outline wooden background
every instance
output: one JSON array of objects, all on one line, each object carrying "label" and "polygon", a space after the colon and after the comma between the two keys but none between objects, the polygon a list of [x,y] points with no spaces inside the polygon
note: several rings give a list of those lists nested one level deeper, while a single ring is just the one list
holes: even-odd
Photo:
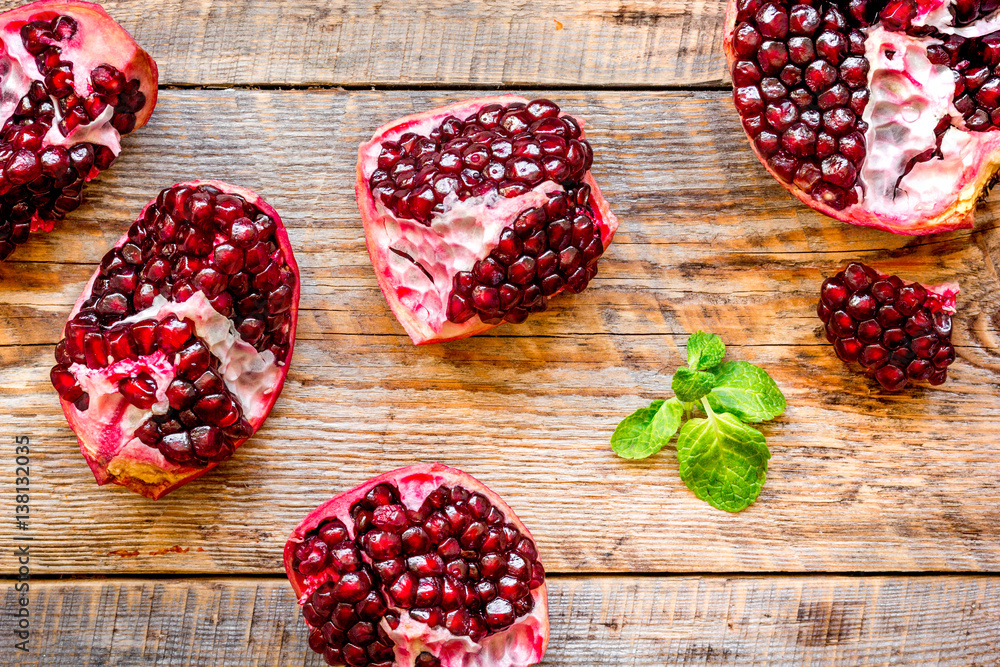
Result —
[{"label": "wooden background", "polygon": [[[439,461],[466,469],[504,496],[533,531],[550,575],[552,638],[545,666],[901,664],[996,665],[1000,652],[1000,544],[997,539],[1000,462],[1000,236],[996,196],[979,213],[977,229],[912,239],[854,227],[817,215],[786,194],[752,156],[733,110],[721,46],[723,2],[568,0],[281,1],[119,0],[104,5],[159,62],[160,101],[149,125],[125,140],[125,154],[87,190],[87,202],[48,236],[37,236],[0,267],[0,450],[3,467],[0,572],[7,578],[0,624],[0,663],[31,665],[318,665],[279,561],[286,536],[310,508],[381,471],[418,461]],[[53,348],[69,310],[100,258],[149,199],[165,186],[195,177],[218,178],[255,189],[281,212],[303,271],[299,339],[285,391],[266,425],[231,461],[157,502],[93,482],[48,380]],[[623,223],[593,285],[581,296],[556,298],[548,312],[472,339],[415,349],[390,314],[371,271],[353,191],[356,148],[377,126],[402,114],[498,89],[550,97],[586,121],[596,155],[594,174]],[[773,454],[760,501],[738,516],[717,511],[693,497],[680,482],[672,449],[639,463],[616,459],[607,442],[620,418],[666,393],[688,336],[699,328],[721,334],[733,355],[766,367],[789,399],[786,414],[763,428]],[[954,339],[959,355],[946,385],[886,395],[838,361],[823,338],[814,307],[821,279],[856,258],[923,283],[957,279],[962,286]],[[31,654],[12,650],[14,437],[31,438]]]}]

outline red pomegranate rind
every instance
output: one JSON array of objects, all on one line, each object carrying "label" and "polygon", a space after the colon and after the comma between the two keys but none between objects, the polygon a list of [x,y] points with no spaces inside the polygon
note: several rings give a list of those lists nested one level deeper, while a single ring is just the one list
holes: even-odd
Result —
[{"label": "red pomegranate rind", "polygon": [[[115,483],[154,500],[206,473],[227,458],[263,424],[281,392],[294,348],[300,290],[299,272],[286,231],[277,212],[254,191],[215,180],[202,180],[177,184],[146,205],[127,234],[121,238],[92,277],[73,308],[56,351],[57,365],[53,370],[53,383],[60,392],[60,404],[99,485]],[[149,421],[126,418],[134,404],[123,397],[121,386],[99,396],[100,405],[91,404],[88,392],[83,394],[87,409],[80,410],[76,403],[81,384],[75,382],[65,396],[59,381],[73,382],[62,369],[75,369],[74,373],[92,373],[91,382],[100,383],[102,377],[112,383],[146,374],[156,380],[156,403],[163,404],[171,383],[181,377],[176,363],[182,356],[158,347],[148,354],[133,349],[138,347],[135,334],[130,334],[134,355],[118,358],[113,348],[108,357],[114,362],[103,368],[92,368],[68,358],[69,329],[79,313],[95,298],[92,293],[109,258],[132,241],[138,224],[156,209],[163,194],[183,188],[213,188],[222,195],[233,195],[245,201],[247,211],[253,209],[273,221],[273,253],[268,265],[280,262],[287,275],[294,275],[287,308],[280,311],[281,333],[266,331],[251,346],[238,331],[234,340],[232,331],[211,349],[210,371],[216,374],[224,386],[221,392],[234,401],[241,416],[226,435],[226,446],[209,461],[197,460],[188,465],[168,460],[157,446],[147,445],[135,435]],[[135,299],[155,300],[162,298],[168,303],[141,309],[131,301],[124,320],[111,319],[99,328],[105,339],[126,321],[135,324],[164,321],[176,312],[176,318],[194,322],[194,331],[184,345],[206,342],[198,332],[203,328],[215,330],[226,327],[227,317],[241,317],[241,325],[253,315],[243,315],[238,306],[220,314],[217,303],[228,291],[208,299],[200,288],[185,294],[182,302],[175,302],[160,282],[155,295],[128,295]],[[273,361],[261,370],[246,366],[237,377],[230,377],[239,364],[261,363],[252,355],[267,351],[273,356]],[[135,270],[141,282],[149,279],[145,272],[156,257],[151,255]],[[216,352],[220,343],[226,351],[225,369],[221,371]],[[167,404],[168,416],[179,412]],[[142,319],[138,313],[157,312]],[[216,230],[216,249],[222,232]],[[185,260],[179,250],[175,262]],[[239,400],[240,393],[254,400]],[[203,419],[199,426],[214,426]]]},{"label": "red pomegranate rind", "polygon": [[[461,471],[439,464],[416,464],[380,475],[354,489],[334,497],[309,514],[293,531],[283,551],[286,573],[311,629],[310,647],[324,654],[329,664],[345,664],[343,652],[330,652],[325,636],[342,646],[352,635],[351,624],[370,617],[349,614],[346,624],[338,620],[340,606],[319,615],[312,604],[318,591],[329,590],[329,585],[339,586],[344,572],[364,570],[372,583],[368,595],[381,600],[381,620],[374,621],[378,631],[377,638],[369,632],[368,640],[381,645],[368,649],[368,657],[346,664],[385,667],[396,665],[439,665],[443,667],[523,667],[541,662],[549,639],[546,585],[531,533],[506,503],[481,482]],[[396,494],[384,501],[390,510],[397,500],[406,510],[407,524],[394,529],[407,541],[425,519],[433,521],[435,512],[427,519],[429,497],[444,488],[486,501],[491,520],[496,510],[503,518],[492,525],[519,532],[518,551],[534,554],[530,612],[517,617],[513,624],[495,631],[484,625],[486,636],[475,643],[468,633],[456,636],[440,625],[431,626],[412,617],[409,612],[420,613],[415,604],[400,608],[393,598],[395,588],[378,573],[390,571],[375,565],[368,536],[380,530],[371,510],[365,520],[367,527],[359,531],[358,524],[368,498],[387,489]],[[297,551],[319,543],[321,533],[338,524],[340,530],[350,541],[332,546],[319,563],[313,563],[312,572],[303,575]],[[443,535],[433,536],[424,549],[410,550],[409,542],[403,542],[401,555],[396,558],[402,563],[408,554],[441,553],[444,542],[455,542],[446,526]],[[345,549],[355,548],[354,556],[363,562],[352,570],[342,569],[332,551],[343,554]],[[476,550],[488,548],[481,537],[477,546],[462,547]],[[449,561],[445,580],[452,581],[453,563]],[[385,655],[385,646],[391,646],[394,659]],[[473,576],[462,580],[472,588]],[[446,495],[444,503],[454,504]],[[401,566],[406,577],[408,566]],[[331,623],[344,630],[335,631]]]},{"label": "red pomegranate rind", "polygon": [[899,391],[911,382],[926,381],[933,386],[946,382],[948,366],[957,358],[951,341],[952,323],[959,287],[956,282],[930,286],[903,280],[859,263],[851,263],[836,275],[823,281],[816,312],[824,324],[826,336],[838,357],[846,363],[857,363],[887,391]]},{"label": "red pomegranate rind", "polygon": [[977,3],[950,3],[937,0],[767,2],[763,0],[730,0],[726,12],[724,47],[734,82],[734,101],[752,148],[766,169],[790,192],[813,209],[845,222],[907,235],[921,235],[974,226],[974,210],[1000,168],[1000,92],[1000,33],[991,7]]},{"label": "red pomegranate rind", "polygon": [[29,231],[50,231],[56,221],[81,204],[83,184],[111,165],[121,152],[120,137],[146,124],[153,111],[157,97],[158,74],[155,62],[98,4],[41,0],[0,14],[0,66],[4,66],[4,95],[0,103],[0,117],[6,120],[0,139],[0,160],[5,168],[0,183],[0,261],[27,239]]},{"label": "red pomegranate rind", "polygon": [[[425,137],[450,116],[468,124],[482,108],[492,105],[529,104],[529,99],[513,95],[467,100],[398,119],[379,128],[371,140],[359,146],[356,193],[365,228],[366,242],[379,285],[393,313],[416,345],[453,340],[485,332],[503,321],[503,311],[491,321],[484,321],[478,314],[462,315],[459,322],[449,320],[450,299],[456,295],[454,281],[456,273],[472,271],[478,260],[484,260],[497,248],[502,231],[509,230],[519,215],[534,207],[541,207],[555,194],[563,191],[563,184],[544,178],[522,195],[501,198],[488,205],[473,198],[461,217],[455,212],[465,199],[445,211],[446,215],[422,221],[390,209],[373,195],[370,179],[379,169],[379,158],[384,142],[393,142],[410,133]],[[574,186],[589,188],[585,206],[598,230],[602,254],[610,243],[619,223],[588,169]],[[585,143],[584,122],[559,111],[558,118],[571,118],[579,130],[579,140]],[[534,312],[544,309],[547,300],[570,286],[565,284],[540,300]],[[521,322],[528,313],[515,308],[506,321]],[[464,221],[474,218],[473,225],[450,225],[455,216]],[[596,274],[596,261],[594,257],[590,274]],[[422,253],[421,261],[412,261],[416,253]],[[502,159],[494,156],[486,159],[493,161]]]}]

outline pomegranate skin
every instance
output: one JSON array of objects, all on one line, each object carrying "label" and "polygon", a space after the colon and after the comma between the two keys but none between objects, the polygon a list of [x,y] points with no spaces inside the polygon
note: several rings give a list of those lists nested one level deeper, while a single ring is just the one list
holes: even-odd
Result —
[{"label": "pomegranate skin", "polygon": [[[441,667],[527,667],[541,662],[548,644],[549,630],[546,582],[530,591],[534,606],[530,613],[517,619],[512,626],[487,637],[477,644],[468,637],[452,635],[442,628],[421,627],[414,619],[405,618],[391,631],[384,619],[381,625],[395,643],[393,665],[435,664]],[[326,570],[306,577],[295,569],[295,551],[320,525],[335,519],[342,520],[353,542],[357,537],[350,510],[374,488],[382,484],[390,484],[398,490],[400,501],[408,510],[415,510],[433,492],[443,486],[466,489],[470,494],[482,494],[525,537],[534,542],[532,535],[505,501],[481,482],[465,472],[437,463],[412,465],[382,474],[349,491],[338,495],[315,509],[292,531],[284,550],[284,561],[287,575],[300,605],[306,605],[312,593],[329,580]]]},{"label": "pomegranate skin", "polygon": [[[0,14],[0,36],[4,49],[4,58],[13,61],[17,69],[6,75],[10,98],[0,102],[0,118],[10,120],[22,95],[26,93],[31,79],[38,81],[46,78],[40,74],[34,57],[27,52],[22,42],[21,29],[28,23],[53,19],[58,16],[68,16],[77,22],[78,28],[73,35],[57,42],[64,58],[73,63],[72,91],[82,99],[95,92],[90,78],[92,70],[102,65],[110,65],[124,75],[126,81],[139,83],[137,90],[145,99],[144,105],[134,112],[134,125],[131,121],[118,132],[104,114],[63,134],[54,122],[44,138],[43,147],[62,146],[70,148],[83,142],[108,149],[116,158],[121,152],[120,137],[146,125],[156,105],[158,90],[158,71],[156,63],[114,19],[99,5],[87,2],[56,0],[37,0]],[[79,205],[79,195],[74,205],[66,204],[57,209],[34,210],[30,223],[31,231],[51,232],[55,222]],[[0,242],[0,260],[9,255],[22,240],[11,237]],[[83,182],[93,180],[104,167],[93,166],[87,174],[81,174]],[[12,75],[15,71],[29,77],[24,82]],[[10,189],[10,183],[4,183],[5,193]]]},{"label": "pomegranate skin", "polygon": [[[1000,168],[1000,132],[972,132],[973,139],[961,155],[961,166],[948,166],[950,184],[945,194],[937,193],[918,196],[917,201],[910,211],[874,211],[865,206],[865,199],[839,207],[830,205],[801,188],[789,175],[783,175],[769,163],[769,155],[781,146],[768,148],[767,142],[756,142],[745,121],[757,114],[757,110],[748,110],[758,102],[762,111],[765,102],[758,100],[738,100],[736,106],[744,105],[748,109],[744,121],[744,130],[751,148],[763,166],[786,190],[808,206],[828,216],[853,225],[870,227],[902,235],[926,235],[973,227],[976,207],[992,186],[997,172]],[[740,55],[737,50],[740,0],[728,0],[725,17],[723,45],[729,71],[735,75],[734,67],[739,61],[754,60],[754,55]],[[895,40],[901,35],[908,38],[917,34],[916,22],[912,33],[906,34],[910,26],[901,27],[876,16],[873,23],[864,23],[865,28],[877,27],[874,39],[885,39],[884,45],[880,50],[869,44],[868,58],[876,51],[893,52],[904,42]],[[918,0],[914,5],[914,19],[929,21],[947,5],[936,0]],[[803,39],[792,35],[819,35],[824,28],[807,32],[790,31],[777,39]],[[798,2],[778,3],[784,10],[791,10]],[[847,15],[850,5],[846,2],[835,4]],[[789,66],[811,64],[793,59]],[[967,125],[955,120],[954,126],[969,130]],[[823,60],[815,55],[810,58],[812,65]],[[866,147],[870,154],[881,149],[870,145]],[[935,100],[950,107],[953,100]],[[912,77],[906,76],[919,86],[923,84]],[[815,5],[823,11],[830,5]],[[870,93],[872,78],[869,73],[868,88]],[[765,134],[770,134],[771,127],[765,125]],[[838,85],[845,80],[842,75],[837,81]],[[937,150],[942,148],[939,134]],[[874,96],[868,106],[876,105]],[[905,171],[898,175],[902,178],[909,172]],[[801,85],[794,82],[789,88]],[[863,120],[859,111],[858,120]]]},{"label": "pomegranate skin", "polygon": [[[356,197],[364,225],[366,243],[379,286],[392,312],[416,345],[450,341],[480,334],[502,323],[488,323],[476,316],[459,323],[449,321],[445,314],[446,307],[432,307],[422,300],[430,292],[441,292],[445,297],[452,288],[452,280],[457,272],[471,270],[472,266],[458,266],[454,257],[447,257],[455,246],[446,245],[437,255],[439,266],[430,270],[437,282],[430,290],[409,284],[399,271],[393,269],[390,246],[393,241],[386,228],[416,229],[414,238],[429,238],[420,223],[406,219],[400,219],[377,203],[370,188],[369,178],[376,169],[382,142],[394,140],[409,131],[421,134],[421,129],[452,116],[466,120],[490,104],[529,103],[528,99],[514,94],[470,99],[399,118],[378,128],[370,141],[360,144],[357,168]],[[605,250],[611,242],[618,226],[618,221],[588,169],[579,183],[590,188],[588,204],[593,210],[595,223],[600,230],[600,239]],[[475,212],[480,228],[484,220],[507,215],[512,223],[516,214],[533,206],[540,206],[544,200],[530,201],[531,192],[514,199],[507,199],[495,208],[481,207]],[[468,241],[468,246],[483,245],[477,259],[486,258],[497,242],[496,237]],[[580,140],[585,140],[584,121],[574,118],[581,131]],[[565,285],[549,296],[563,292]]]},{"label": "pomegranate skin", "polygon": [[[123,431],[118,420],[128,405],[122,402],[116,414],[106,416],[97,424],[84,412],[77,410],[72,402],[60,397],[60,403],[64,413],[79,442],[82,454],[93,472],[98,485],[117,484],[148,498],[156,500],[213,469],[220,462],[210,462],[206,467],[191,467],[170,462],[157,450],[132,441],[132,435]],[[274,235],[287,263],[296,276],[290,312],[290,331],[287,353],[282,360],[277,380],[264,402],[247,410],[246,417],[255,433],[266,419],[282,390],[294,349],[300,288],[299,273],[286,230],[277,211],[253,191],[216,180],[197,180],[178,184],[172,187],[205,185],[214,187],[226,194],[238,195],[275,221]],[[67,319],[68,323],[78,313],[90,294],[95,281],[101,276],[98,268],[91,277]],[[136,219],[141,220],[148,209],[156,203],[155,199],[145,205]],[[120,248],[129,241],[127,233],[113,247]]]}]

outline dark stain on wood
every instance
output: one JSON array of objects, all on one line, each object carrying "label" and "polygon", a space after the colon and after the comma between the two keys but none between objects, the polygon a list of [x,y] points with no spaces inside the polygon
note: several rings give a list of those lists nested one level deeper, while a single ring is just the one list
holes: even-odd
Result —
[{"label": "dark stain on wood", "polygon": [[864,611],[863,603],[846,600],[824,600],[812,602],[803,602],[799,605],[796,618],[799,625],[796,644],[808,646],[824,646],[846,642],[859,635]]},{"label": "dark stain on wood", "polygon": [[666,14],[637,9],[630,9],[623,4],[611,17],[616,25],[627,26],[654,26],[671,18]]}]

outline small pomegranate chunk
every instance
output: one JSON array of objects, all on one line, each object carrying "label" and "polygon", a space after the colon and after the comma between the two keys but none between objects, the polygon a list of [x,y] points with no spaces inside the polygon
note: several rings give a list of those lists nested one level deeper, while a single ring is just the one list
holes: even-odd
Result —
[{"label": "small pomegranate chunk", "polygon": [[545,575],[531,534],[503,500],[472,476],[439,464],[419,464],[386,473],[330,500],[309,515],[293,532],[284,550],[284,564],[309,630],[308,645],[331,665],[450,667],[525,667],[541,662],[549,637]]},{"label": "small pomegranate chunk", "polygon": [[252,191],[217,181],[200,181],[169,187],[145,207],[124,237],[107,254],[74,307],[55,352],[56,364],[50,375],[64,411],[99,484],[113,482],[152,498],[158,498],[225,460],[260,427],[280,393],[294,346],[299,290],[298,270],[279,215]]},{"label": "small pomegranate chunk", "polygon": [[41,0],[0,14],[0,77],[4,83],[0,108],[0,168],[0,260],[4,260],[35,231],[50,231],[55,223],[81,204],[83,185],[111,166],[121,151],[120,138],[147,123],[157,98],[158,73],[155,62],[100,6],[86,2]]},{"label": "small pomegranate chunk", "polygon": [[356,192],[376,277],[392,311],[416,345],[476,335],[503,322],[522,323],[531,313],[545,310],[550,299],[561,291],[582,292],[597,273],[598,260],[610,244],[618,223],[589,172],[594,154],[579,121],[548,100],[506,96],[469,100],[400,119],[378,129],[372,139],[360,146]]},{"label": "small pomegranate chunk", "polygon": [[972,226],[975,205],[992,184],[1000,157],[1000,31],[996,31],[997,0],[937,3],[912,0],[728,0],[724,45],[734,84],[734,103],[753,149],[768,171],[806,205],[843,221],[903,234],[926,234]]},{"label": "small pomegranate chunk", "polygon": [[955,283],[931,287],[905,282],[896,276],[886,275],[860,263],[851,263],[834,277],[826,279],[822,284],[817,311],[824,324],[827,338],[834,346],[837,356],[846,362],[857,362],[888,391],[902,390],[910,381],[926,381],[933,386],[945,383],[948,366],[956,359],[955,350],[951,342],[952,318],[959,289]]}]

